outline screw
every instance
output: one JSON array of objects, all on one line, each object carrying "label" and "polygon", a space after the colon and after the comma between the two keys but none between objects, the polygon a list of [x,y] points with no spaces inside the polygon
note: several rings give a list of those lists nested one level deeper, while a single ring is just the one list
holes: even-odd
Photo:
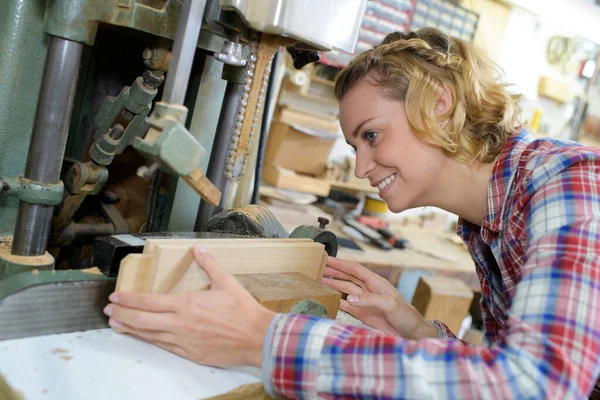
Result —
[{"label": "screw", "polygon": [[320,230],[321,229],[325,229],[326,227],[330,222],[328,218],[323,217],[319,217],[318,220]]}]

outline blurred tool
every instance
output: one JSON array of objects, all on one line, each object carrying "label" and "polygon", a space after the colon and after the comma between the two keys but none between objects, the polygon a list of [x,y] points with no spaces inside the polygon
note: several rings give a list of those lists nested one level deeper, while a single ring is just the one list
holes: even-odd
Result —
[{"label": "blurred tool", "polygon": [[350,226],[358,231],[369,239],[370,243],[384,250],[390,250],[394,247],[384,239],[381,234],[365,225],[361,224],[353,218],[348,216],[343,217],[343,221],[346,225]]}]

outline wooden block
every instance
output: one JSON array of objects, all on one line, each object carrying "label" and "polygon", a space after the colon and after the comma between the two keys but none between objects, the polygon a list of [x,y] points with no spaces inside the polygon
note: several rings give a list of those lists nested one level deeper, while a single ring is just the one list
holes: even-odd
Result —
[{"label": "wooden block", "polygon": [[341,293],[330,288],[319,282],[312,279],[301,273],[289,273],[267,274],[260,273],[256,274],[235,275],[240,282],[262,305],[271,310],[280,313],[284,313],[288,312],[298,303],[303,300],[311,299],[323,305],[327,311],[327,317],[331,319],[335,319],[338,311],[341,297]]},{"label": "wooden block", "polygon": [[443,322],[451,329],[453,333],[458,334],[463,319],[467,316],[473,297],[473,293],[467,285],[460,280],[453,278],[442,276],[421,276],[417,285],[412,302],[412,304],[426,319],[439,320]]},{"label": "wooden block", "polygon": [[204,271],[194,262],[192,248],[195,244],[201,244],[212,257],[216,259],[224,270],[232,274],[267,273],[296,272],[302,273],[314,280],[322,276],[326,259],[323,245],[307,239],[255,239],[235,239],[231,240],[215,239],[200,239],[164,240],[148,239],[143,254],[128,255],[122,262],[117,280],[117,290],[124,291],[152,293],[170,293],[195,291],[209,288],[210,282]]},{"label": "wooden block", "polygon": [[115,291],[120,292],[145,293],[149,293],[152,287],[152,280],[151,271],[152,257],[144,254],[129,254],[121,261],[119,271],[118,278],[116,284]]},{"label": "wooden block", "polygon": [[173,244],[182,245],[193,245],[197,244],[208,245],[216,244],[220,246],[226,246],[237,247],[240,245],[243,247],[253,243],[264,244],[289,246],[289,243],[314,243],[314,241],[308,238],[284,238],[280,239],[276,238],[248,238],[204,239],[193,238],[171,239],[157,239],[150,238],[146,239],[143,251],[144,254],[151,254],[157,245],[168,245]]},{"label": "wooden block", "polygon": [[287,189],[305,192],[321,196],[328,196],[330,189],[330,183],[326,180],[297,174],[292,171],[268,165],[265,165],[263,171],[262,178],[265,182],[282,189]]},{"label": "wooden block", "polygon": [[182,176],[182,179],[200,195],[203,199],[207,201],[214,206],[218,206],[221,198],[221,193],[204,174],[203,170],[199,167],[195,167],[197,168],[188,176]]}]

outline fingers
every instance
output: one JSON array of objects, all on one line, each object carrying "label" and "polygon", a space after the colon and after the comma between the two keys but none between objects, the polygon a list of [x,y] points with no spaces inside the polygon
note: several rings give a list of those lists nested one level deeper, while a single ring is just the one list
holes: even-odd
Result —
[{"label": "fingers", "polygon": [[335,269],[359,279],[365,282],[377,275],[373,272],[369,270],[361,265],[357,263],[343,260],[333,257],[328,257],[327,265],[331,268]]},{"label": "fingers", "polygon": [[179,298],[182,296],[176,295],[163,295],[151,294],[129,293],[120,292],[118,293],[113,293],[109,296],[109,300],[124,307],[140,310],[154,312],[175,312],[180,301]]},{"label": "fingers", "polygon": [[131,308],[123,307],[116,304],[110,304],[104,308],[104,313],[121,324],[137,329],[160,331],[169,331],[173,325],[175,320],[175,313],[167,313],[143,311]]},{"label": "fingers", "polygon": [[205,249],[203,249],[200,245],[196,245],[193,249],[193,253],[196,263],[205,271],[209,278],[211,282],[212,286],[218,286],[224,283],[231,275],[224,271],[216,260],[212,257],[207,254]]},{"label": "fingers", "polygon": [[333,289],[344,293],[357,295],[363,293],[363,289],[355,284],[351,282],[340,280],[328,278],[323,278],[322,283],[329,287]]},{"label": "fingers", "polygon": [[366,284],[362,281],[350,275],[330,267],[326,267],[324,273],[324,277],[329,277],[338,279],[343,280],[350,281],[364,289],[366,288]]},{"label": "fingers", "polygon": [[371,307],[376,308],[384,312],[389,312],[394,306],[394,301],[389,296],[385,296],[373,293],[363,293],[361,294],[352,294],[347,297],[347,300],[350,305],[360,308]]},{"label": "fingers", "polygon": [[361,309],[358,307],[351,305],[345,300],[341,300],[340,303],[340,309],[354,316],[355,318],[360,319],[360,313]]}]

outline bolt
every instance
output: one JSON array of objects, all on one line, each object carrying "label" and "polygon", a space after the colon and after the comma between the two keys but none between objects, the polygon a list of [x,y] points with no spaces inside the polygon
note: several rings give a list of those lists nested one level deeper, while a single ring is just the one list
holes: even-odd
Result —
[{"label": "bolt", "polygon": [[117,124],[112,127],[108,133],[109,137],[114,140],[120,140],[124,132],[124,128],[121,124]]},{"label": "bolt", "polygon": [[148,61],[149,60],[151,59],[153,53],[151,49],[150,48],[146,48],[143,52],[142,56],[144,60]]},{"label": "bolt", "polygon": [[159,71],[155,71],[145,70],[142,75],[144,82],[144,84],[151,88],[156,88],[160,86],[164,81],[165,80],[164,75],[163,73]]},{"label": "bolt", "polygon": [[326,227],[330,222],[328,218],[323,217],[319,217],[318,220],[320,230],[321,229],[325,229]]}]

